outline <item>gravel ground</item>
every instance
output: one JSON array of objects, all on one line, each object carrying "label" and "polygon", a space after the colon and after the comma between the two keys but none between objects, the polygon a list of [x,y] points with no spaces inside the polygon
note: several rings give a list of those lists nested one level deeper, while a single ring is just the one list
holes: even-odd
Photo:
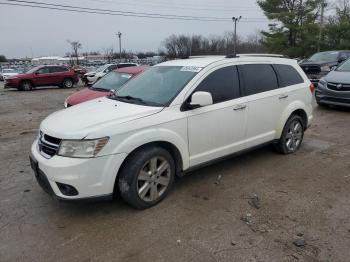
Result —
[{"label": "gravel ground", "polygon": [[83,204],[59,202],[51,198],[37,185],[28,161],[28,154],[41,120],[50,113],[62,108],[64,99],[77,89],[44,88],[30,92],[21,92],[14,90],[4,90],[0,83],[0,261],[195,261],[330,261],[350,261],[350,110],[323,108],[316,108],[314,125],[307,132],[301,149],[295,154],[284,156],[276,154],[269,146],[196,171],[176,181],[174,189],[165,200],[156,207],[143,211],[134,210],[118,199],[110,202]]}]

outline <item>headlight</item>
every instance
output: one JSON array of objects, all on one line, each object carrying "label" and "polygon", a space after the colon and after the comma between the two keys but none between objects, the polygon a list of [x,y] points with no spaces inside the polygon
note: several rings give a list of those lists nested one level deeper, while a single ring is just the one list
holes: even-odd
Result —
[{"label": "headlight", "polygon": [[326,80],[323,78],[320,79],[318,84],[320,84],[324,86],[327,84]]},{"label": "headlight", "polygon": [[321,71],[323,72],[327,72],[331,71],[331,68],[328,66],[321,66]]},{"label": "headlight", "polygon": [[8,80],[15,79],[18,77],[16,76],[3,76],[3,78]]},{"label": "headlight", "polygon": [[68,157],[84,158],[88,158],[95,157],[102,149],[107,143],[109,139],[108,137],[92,140],[62,140],[59,148],[58,155]]},{"label": "headlight", "polygon": [[66,109],[68,105],[68,101],[69,97],[65,100],[64,105],[64,106]]}]

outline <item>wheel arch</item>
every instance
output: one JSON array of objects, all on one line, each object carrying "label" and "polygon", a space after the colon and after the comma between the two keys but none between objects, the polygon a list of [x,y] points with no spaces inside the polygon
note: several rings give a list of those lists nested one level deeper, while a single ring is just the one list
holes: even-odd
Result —
[{"label": "wheel arch", "polygon": [[308,115],[307,113],[308,111],[306,107],[303,103],[299,101],[296,101],[292,103],[284,110],[278,123],[277,130],[276,139],[279,139],[283,131],[283,129],[287,121],[290,117],[290,116],[294,114],[298,115],[302,118],[304,131],[307,129],[308,125]]}]

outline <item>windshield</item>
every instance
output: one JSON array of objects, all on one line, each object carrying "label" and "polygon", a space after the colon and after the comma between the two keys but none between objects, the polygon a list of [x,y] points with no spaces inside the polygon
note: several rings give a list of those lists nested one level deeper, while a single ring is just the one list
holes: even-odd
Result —
[{"label": "windshield", "polygon": [[110,72],[110,73],[106,75],[94,84],[91,88],[91,89],[95,89],[112,90],[119,90],[121,86],[127,82],[132,76],[132,74],[123,73],[115,72]]},{"label": "windshield", "polygon": [[137,102],[150,105],[161,106],[167,106],[192,78],[197,74],[199,70],[192,70],[187,67],[173,66],[159,66],[157,67],[152,67],[137,77],[128,82],[117,92],[117,96],[111,97],[120,100],[128,102]]},{"label": "windshield", "polygon": [[39,67],[35,67],[31,69],[28,71],[26,72],[29,73],[33,73],[37,71],[37,70],[41,68],[40,65]]},{"label": "windshield", "polygon": [[336,71],[350,72],[350,59],[349,59],[343,63],[338,67],[337,66]]},{"label": "windshield", "polygon": [[111,65],[104,65],[102,66],[97,68],[96,71],[97,72],[102,72],[103,71]]},{"label": "windshield", "polygon": [[324,61],[337,61],[338,56],[339,52],[321,52],[313,55],[309,58],[308,57],[307,61],[315,62]]},{"label": "windshield", "polygon": [[13,69],[3,69],[3,71],[2,69],[3,73],[13,73],[17,72]]}]

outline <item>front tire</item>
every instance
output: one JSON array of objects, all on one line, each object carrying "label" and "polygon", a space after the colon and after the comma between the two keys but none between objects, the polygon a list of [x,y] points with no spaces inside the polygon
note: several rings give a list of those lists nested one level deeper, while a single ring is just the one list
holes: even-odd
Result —
[{"label": "front tire", "polygon": [[282,154],[290,154],[295,152],[299,149],[303,139],[304,135],[304,131],[305,129],[303,125],[303,121],[301,117],[298,115],[292,115],[287,121],[285,125],[281,136],[278,143],[276,145],[276,150]]},{"label": "front tire", "polygon": [[19,90],[24,91],[31,91],[33,87],[32,83],[29,81],[23,81],[20,85],[20,86]]},{"label": "front tire", "polygon": [[175,166],[173,158],[168,151],[160,147],[152,146],[144,148],[137,151],[127,158],[119,174],[118,183],[120,194],[124,200],[132,206],[138,209],[143,209],[151,207],[155,205],[165,198],[172,186],[175,175]]}]

